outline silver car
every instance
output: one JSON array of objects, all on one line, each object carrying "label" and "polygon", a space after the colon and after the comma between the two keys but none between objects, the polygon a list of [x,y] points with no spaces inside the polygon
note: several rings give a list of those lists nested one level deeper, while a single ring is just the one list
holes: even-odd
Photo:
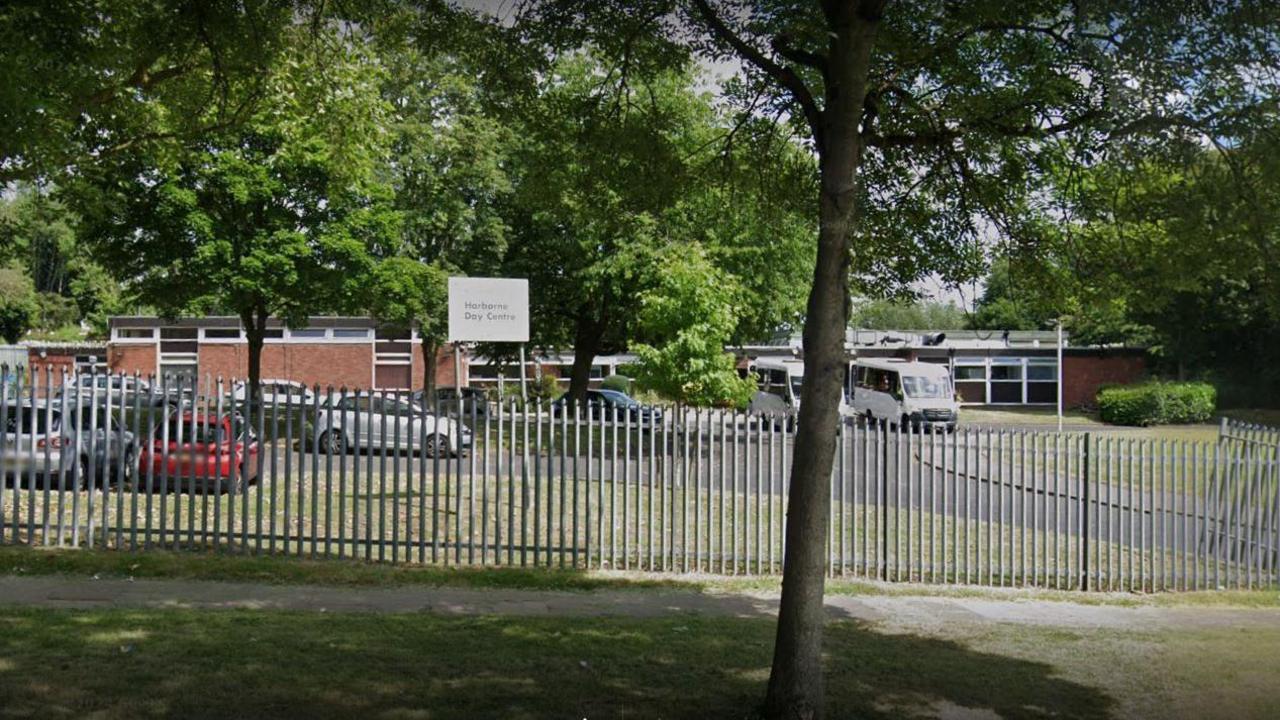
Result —
[{"label": "silver car", "polygon": [[315,422],[315,432],[320,449],[327,453],[340,454],[350,449],[380,449],[417,451],[429,456],[440,457],[465,454],[472,445],[472,433],[466,426],[456,420],[430,414],[404,396],[357,393],[333,398],[331,406],[327,398],[321,406]]},{"label": "silver car", "polygon": [[89,486],[91,473],[101,486],[113,481],[130,482],[136,469],[137,446],[134,434],[121,427],[116,418],[100,409],[94,418],[90,408],[81,408],[78,419],[73,407],[67,406],[69,422],[64,422],[61,401],[26,400],[9,402],[0,408],[0,419],[4,431],[0,454],[0,475],[18,485],[58,486],[70,489],[78,482],[82,487]]}]

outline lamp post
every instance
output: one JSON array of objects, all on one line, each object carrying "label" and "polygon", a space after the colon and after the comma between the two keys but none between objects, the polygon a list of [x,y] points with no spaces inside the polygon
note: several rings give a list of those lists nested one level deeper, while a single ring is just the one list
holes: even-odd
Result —
[{"label": "lamp post", "polygon": [[1057,321],[1056,365],[1057,369],[1057,385],[1056,389],[1057,423],[1058,432],[1061,433],[1063,428],[1063,340],[1062,320],[1060,316]]}]

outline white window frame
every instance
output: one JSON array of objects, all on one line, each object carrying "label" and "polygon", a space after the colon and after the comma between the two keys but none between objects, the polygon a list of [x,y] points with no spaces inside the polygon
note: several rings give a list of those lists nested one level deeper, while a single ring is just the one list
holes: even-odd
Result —
[{"label": "white window frame", "polygon": [[[111,342],[115,344],[126,344],[139,345],[152,344],[158,341],[158,335],[157,328],[153,327],[149,328],[141,328],[131,327],[123,328],[117,327],[112,329],[111,336]],[[150,337],[127,337],[120,335],[121,331],[146,331],[150,333]]]}]

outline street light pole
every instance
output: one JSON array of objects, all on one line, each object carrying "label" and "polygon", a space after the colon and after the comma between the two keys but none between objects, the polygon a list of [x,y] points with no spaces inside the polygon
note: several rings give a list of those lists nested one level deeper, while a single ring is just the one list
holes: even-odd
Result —
[{"label": "street light pole", "polygon": [[1063,342],[1062,320],[1060,316],[1057,323],[1057,392],[1057,424],[1058,432],[1061,433],[1063,428]]}]

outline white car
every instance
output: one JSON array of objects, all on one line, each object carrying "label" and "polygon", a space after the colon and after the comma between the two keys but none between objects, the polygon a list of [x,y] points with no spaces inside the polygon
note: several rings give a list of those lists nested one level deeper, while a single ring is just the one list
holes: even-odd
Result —
[{"label": "white car", "polygon": [[853,412],[870,420],[882,421],[910,428],[927,429],[935,427],[954,432],[958,420],[959,404],[956,400],[948,368],[940,364],[886,358],[882,359],[859,359],[855,368],[853,404]]},{"label": "white car", "polygon": [[[263,379],[260,383],[261,398],[264,405],[269,408],[274,404],[283,410],[290,402],[294,408],[304,407],[310,407],[316,399],[313,391],[300,382],[287,380]],[[232,397],[235,402],[239,403],[245,400],[247,393],[247,382],[242,381],[236,383],[232,391]]]},{"label": "white car", "polygon": [[435,458],[466,454],[472,443],[472,433],[464,424],[453,419],[435,416],[408,400],[407,396],[399,397],[361,392],[334,397],[332,406],[324,399],[315,421],[316,438],[320,449],[326,453],[341,454],[355,448],[370,449],[385,448],[393,452],[416,451]]}]

